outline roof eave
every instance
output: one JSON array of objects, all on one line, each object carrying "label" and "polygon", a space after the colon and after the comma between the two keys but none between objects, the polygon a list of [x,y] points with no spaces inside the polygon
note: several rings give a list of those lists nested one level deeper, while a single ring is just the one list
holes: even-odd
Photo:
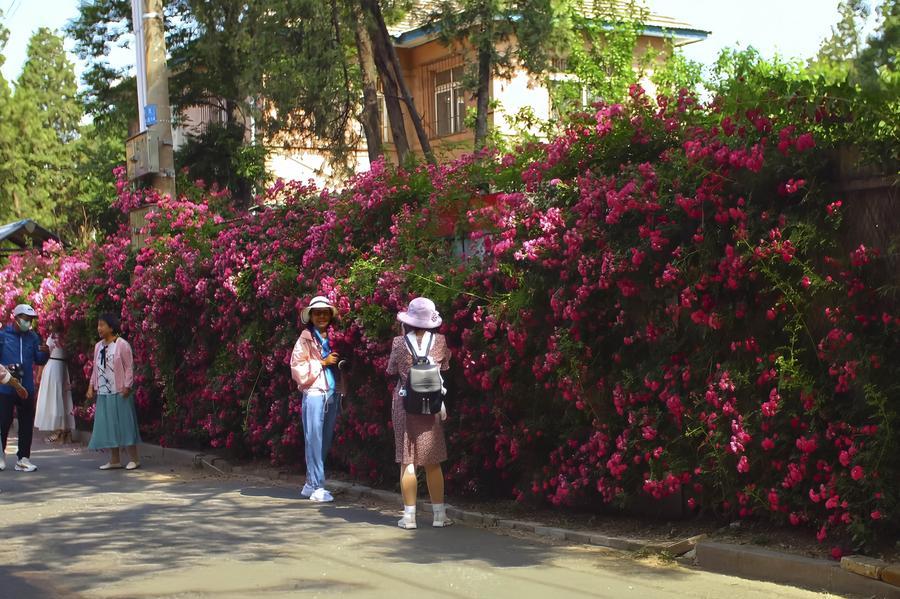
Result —
[{"label": "roof eave", "polygon": [[[704,40],[710,35],[711,31],[690,28],[672,27],[665,27],[654,25],[644,25],[643,34],[648,37],[671,38],[678,45],[684,45]],[[409,49],[417,47],[436,40],[440,37],[438,27],[431,25],[424,25],[417,28],[391,36],[397,48]]]}]

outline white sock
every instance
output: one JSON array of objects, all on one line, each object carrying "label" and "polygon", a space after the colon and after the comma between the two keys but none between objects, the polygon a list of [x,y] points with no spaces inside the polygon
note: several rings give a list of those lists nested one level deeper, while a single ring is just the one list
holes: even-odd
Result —
[{"label": "white sock", "polygon": [[416,507],[415,505],[409,506],[404,505],[404,517],[414,518],[416,514]]},{"label": "white sock", "polygon": [[432,504],[432,508],[433,514],[435,518],[442,517],[445,515],[445,503],[436,503]]}]

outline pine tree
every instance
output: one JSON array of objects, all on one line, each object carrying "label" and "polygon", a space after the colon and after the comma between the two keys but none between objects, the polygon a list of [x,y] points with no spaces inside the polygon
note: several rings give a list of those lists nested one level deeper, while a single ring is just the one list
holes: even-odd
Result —
[{"label": "pine tree", "polygon": [[[15,147],[14,142],[16,138],[12,117],[12,94],[8,83],[0,72],[0,224],[15,219],[14,200],[12,192],[15,179]],[[8,39],[9,33],[0,20],[0,68],[5,63],[3,52]],[[0,18],[2,18],[2,11],[0,11]]]},{"label": "pine tree", "polygon": [[55,228],[66,220],[66,205],[73,195],[74,169],[77,159],[75,142],[78,136],[82,112],[77,96],[77,88],[74,67],[66,56],[61,38],[46,28],[40,28],[29,41],[27,59],[16,85],[12,101],[11,120],[15,128],[15,181],[12,186],[13,204],[19,218],[34,218],[46,226]]}]

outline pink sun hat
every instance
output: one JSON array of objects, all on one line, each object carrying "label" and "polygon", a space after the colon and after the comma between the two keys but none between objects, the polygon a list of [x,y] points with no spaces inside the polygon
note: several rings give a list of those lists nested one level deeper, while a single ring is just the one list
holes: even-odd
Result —
[{"label": "pink sun hat", "polygon": [[428,329],[438,328],[442,322],[440,315],[433,301],[427,298],[420,297],[412,300],[409,305],[406,311],[398,312],[397,319],[403,323],[415,328]]}]

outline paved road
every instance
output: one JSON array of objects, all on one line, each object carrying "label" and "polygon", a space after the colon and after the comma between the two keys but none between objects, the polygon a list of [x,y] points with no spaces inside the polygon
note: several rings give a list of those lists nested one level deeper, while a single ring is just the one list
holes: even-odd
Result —
[{"label": "paved road", "polygon": [[603,549],[565,546],[459,525],[446,529],[401,530],[394,525],[398,514],[340,501],[325,506],[297,499],[295,490],[246,480],[214,478],[190,469],[179,470],[147,460],[138,472],[96,470],[104,456],[78,448],[40,445],[32,456],[40,470],[25,474],[8,469],[0,475],[0,598],[171,598],[321,597],[462,598],[466,597],[559,599],[595,597],[654,598],[710,597],[775,599],[818,597],[822,595],[787,587],[634,560],[623,554]]}]

